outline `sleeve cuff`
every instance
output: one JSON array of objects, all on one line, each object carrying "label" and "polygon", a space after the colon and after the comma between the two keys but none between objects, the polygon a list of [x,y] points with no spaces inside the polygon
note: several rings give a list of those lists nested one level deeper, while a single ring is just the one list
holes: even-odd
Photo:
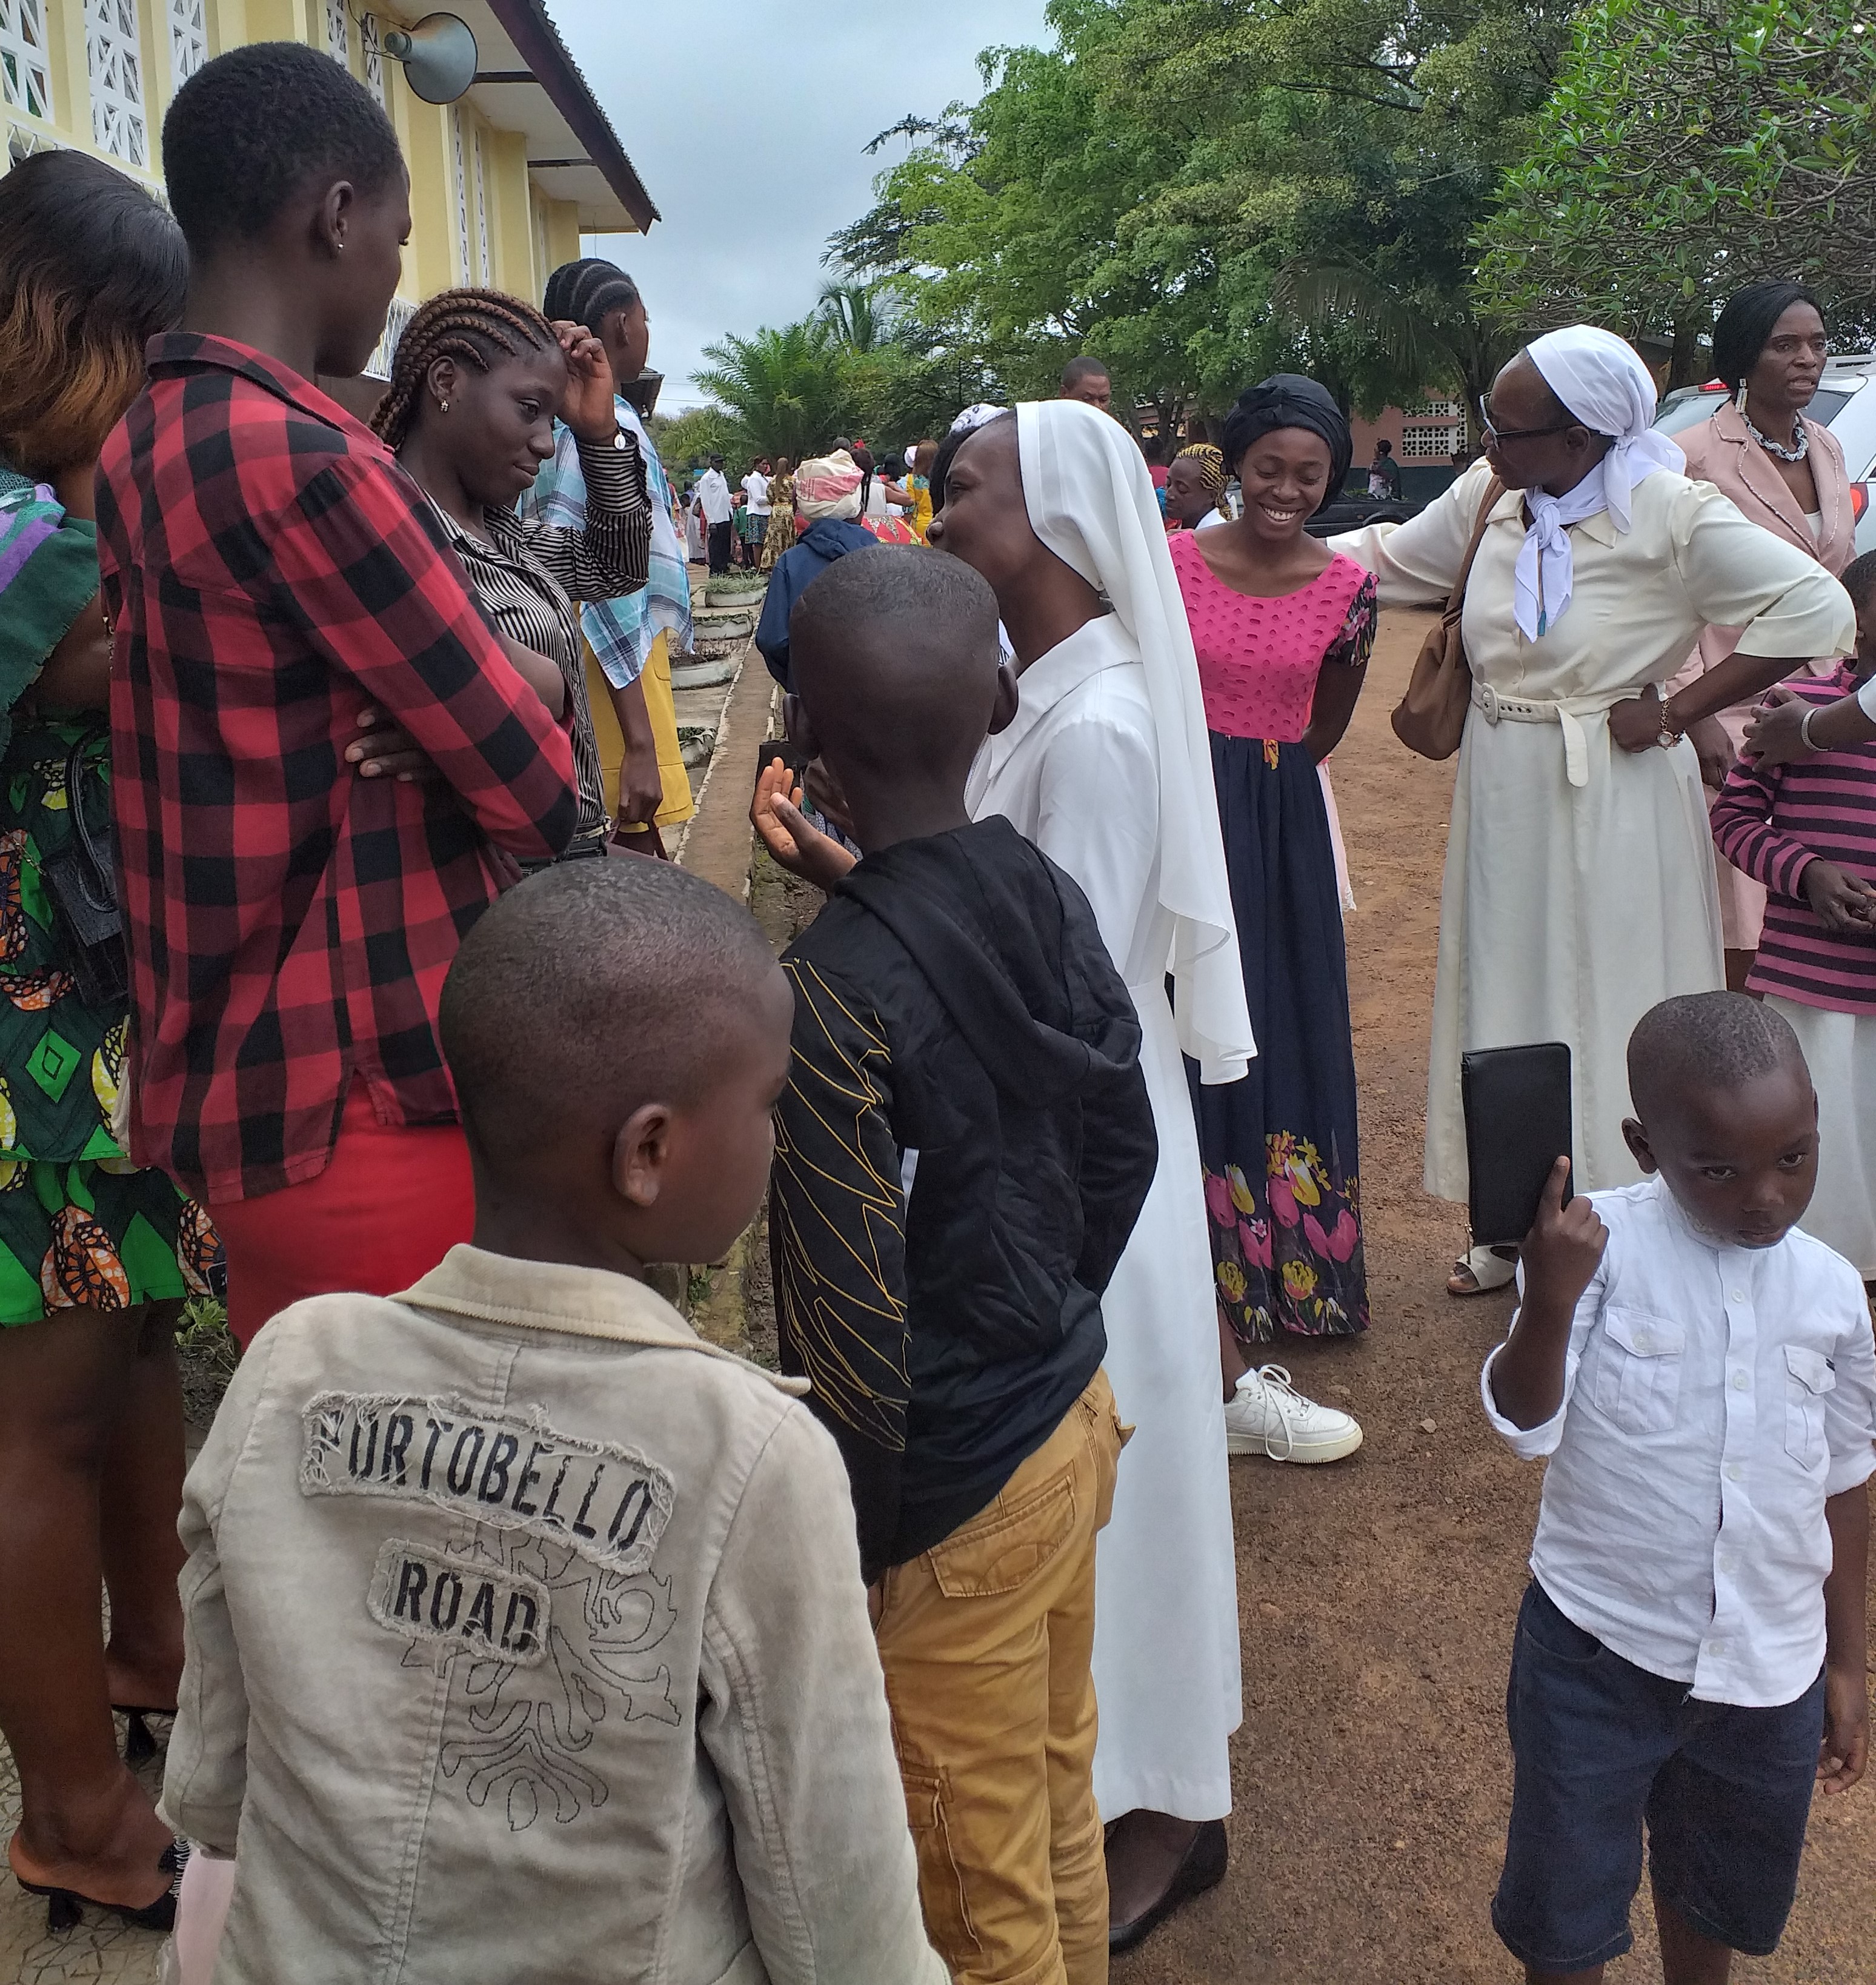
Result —
[{"label": "sleeve cuff", "polygon": [[1489,1354],[1481,1370],[1480,1385],[1481,1402],[1486,1418],[1494,1430],[1518,1458],[1526,1459],[1541,1459],[1555,1453],[1560,1443],[1568,1400],[1548,1420],[1530,1428],[1519,1428],[1498,1412],[1492,1391],[1491,1375],[1495,1362],[1506,1345],[1501,1344]]},{"label": "sleeve cuff", "polygon": [[1876,1450],[1866,1446],[1844,1455],[1832,1456],[1825,1479],[1825,1494],[1827,1498],[1856,1488],[1876,1474]]}]

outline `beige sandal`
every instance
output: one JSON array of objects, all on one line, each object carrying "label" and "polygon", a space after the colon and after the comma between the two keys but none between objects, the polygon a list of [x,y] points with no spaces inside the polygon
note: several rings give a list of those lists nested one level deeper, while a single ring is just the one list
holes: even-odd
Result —
[{"label": "beige sandal", "polygon": [[1457,1261],[1445,1285],[1448,1294],[1457,1298],[1470,1298],[1501,1289],[1513,1281],[1516,1274],[1517,1251],[1474,1248]]}]

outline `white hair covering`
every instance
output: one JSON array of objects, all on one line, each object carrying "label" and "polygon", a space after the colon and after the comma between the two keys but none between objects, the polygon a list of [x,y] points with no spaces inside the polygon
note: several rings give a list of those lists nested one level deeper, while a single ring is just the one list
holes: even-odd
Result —
[{"label": "white hair covering", "polygon": [[1159,764],[1158,901],[1175,919],[1171,959],[1175,1019],[1182,1049],[1199,1064],[1202,1082],[1236,1080],[1255,1052],[1218,814],[1214,778],[1192,639],[1153,488],[1140,449],[1128,432],[1108,415],[1078,401],[1020,403],[1016,410],[1022,480],[1029,520],[1041,542],[1108,597],[1117,622],[1138,649],[1156,731]]},{"label": "white hair covering", "polygon": [[1570,415],[1593,432],[1612,437],[1612,445],[1595,469],[1561,498],[1541,489],[1528,489],[1524,495],[1532,519],[1516,561],[1513,611],[1525,637],[1535,641],[1555,624],[1570,603],[1574,559],[1567,526],[1606,510],[1619,533],[1632,527],[1631,492],[1635,485],[1658,470],[1683,472],[1686,457],[1677,445],[1652,429],[1658,397],[1652,374],[1630,345],[1613,333],[1595,326],[1576,326],[1547,334],[1528,347],[1528,357]]},{"label": "white hair covering", "polygon": [[980,402],[973,404],[961,411],[954,418],[949,432],[953,433],[968,433],[1010,409],[996,404]]}]

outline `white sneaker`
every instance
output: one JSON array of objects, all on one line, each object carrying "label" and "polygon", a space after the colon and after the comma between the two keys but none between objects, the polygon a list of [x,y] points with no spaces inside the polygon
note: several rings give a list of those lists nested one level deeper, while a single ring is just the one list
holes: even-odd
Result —
[{"label": "white sneaker", "polygon": [[1229,1455],[1257,1454],[1276,1460],[1312,1463],[1330,1462],[1349,1456],[1361,1446],[1363,1436],[1360,1424],[1348,1412],[1320,1405],[1296,1392],[1284,1368],[1268,1365],[1247,1372],[1238,1381],[1235,1396],[1224,1407]]}]

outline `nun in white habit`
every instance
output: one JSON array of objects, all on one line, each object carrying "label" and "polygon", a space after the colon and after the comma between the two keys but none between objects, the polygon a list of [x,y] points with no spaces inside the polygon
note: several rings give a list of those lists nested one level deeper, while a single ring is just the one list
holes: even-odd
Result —
[{"label": "nun in white habit", "polygon": [[[1811,556],[1750,521],[1718,490],[1685,477],[1680,450],[1652,429],[1656,387],[1639,356],[1612,332],[1579,326],[1539,338],[1501,372],[1485,404],[1487,455],[1415,519],[1337,537],[1331,542],[1377,573],[1383,605],[1443,601],[1454,583],[1494,476],[1500,482],[1466,591],[1462,626],[1474,684],[1454,787],[1443,895],[1429,1080],[1425,1185],[1437,1197],[1464,1201],[1469,1187],[1459,1083],[1463,1051],[1560,1040],[1572,1050],[1575,1184],[1584,1189],[1621,1186],[1639,1176],[1619,1129],[1629,1108],[1626,1043],[1640,1016],[1665,997],[1724,986],[1713,851],[1696,754],[1685,734],[1695,720],[1750,697],[1810,659],[1849,652],[1854,616],[1844,590]],[[1743,630],[1733,656],[1663,701],[1659,694],[1707,625]],[[1476,1249],[1448,1285],[1458,1295],[1508,1280],[1511,1264]]]},{"label": "nun in white habit", "polygon": [[[1104,1301],[1109,1375],[1122,1418],[1136,1429],[1121,1461],[1112,1519],[1098,1543],[1094,1668],[1100,1717],[1094,1785],[1104,1820],[1134,1813],[1215,1822],[1231,1809],[1228,1738],[1242,1720],[1237,1597],[1212,1275],[1199,1153],[1181,1051],[1195,1058],[1207,1083],[1236,1080],[1253,1053],[1192,644],[1153,489],[1138,446],[1117,422],[1081,403],[1053,400],[1015,409],[1022,499],[1034,536],[1054,556],[1029,584],[999,568],[1035,549],[993,506],[988,465],[1007,461],[1008,421],[973,433],[955,457],[932,542],[977,565],[996,587],[1020,668],[1019,710],[1010,727],[986,741],[966,790],[973,818],[1002,814],[1071,874],[1084,890],[1138,1011],[1160,1150],[1155,1184]],[[1191,1849],[1161,1901],[1174,1902],[1223,1870],[1222,1829],[1183,1830]],[[995,479],[998,499],[1012,502],[1006,466]],[[1057,604],[1037,615],[1051,582]]]}]

